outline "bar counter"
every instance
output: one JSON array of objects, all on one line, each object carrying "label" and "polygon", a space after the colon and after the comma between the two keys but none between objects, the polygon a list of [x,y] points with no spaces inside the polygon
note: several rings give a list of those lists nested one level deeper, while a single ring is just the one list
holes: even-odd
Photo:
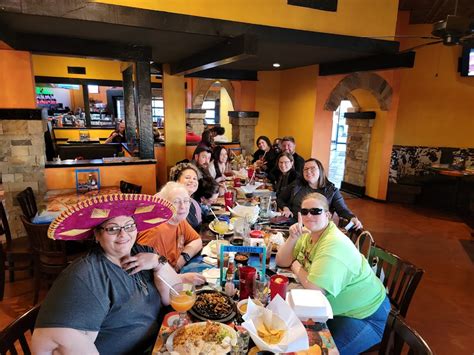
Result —
[{"label": "bar counter", "polygon": [[156,193],[156,159],[142,159],[134,157],[117,157],[115,158],[108,158],[88,160],[74,160],[48,161],[45,165],[45,178],[47,190],[64,189],[70,189],[76,187],[75,175],[76,169],[98,169],[100,172],[100,180],[101,186],[119,186],[121,179],[131,183],[142,186],[142,193],[148,194],[152,194]]}]

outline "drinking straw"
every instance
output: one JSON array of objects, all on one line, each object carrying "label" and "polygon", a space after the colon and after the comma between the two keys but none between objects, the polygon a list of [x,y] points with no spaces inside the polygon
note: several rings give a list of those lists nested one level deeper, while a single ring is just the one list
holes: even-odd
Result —
[{"label": "drinking straw", "polygon": [[215,218],[217,221],[218,219],[218,218],[214,212],[212,208],[213,207],[210,208],[211,212]]},{"label": "drinking straw", "polygon": [[170,284],[159,275],[157,275],[160,280],[177,295],[179,295],[179,292],[174,289]]}]

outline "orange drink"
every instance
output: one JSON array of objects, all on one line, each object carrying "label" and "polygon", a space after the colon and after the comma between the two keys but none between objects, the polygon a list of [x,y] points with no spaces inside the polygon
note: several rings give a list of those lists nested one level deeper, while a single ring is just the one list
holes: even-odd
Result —
[{"label": "orange drink", "polygon": [[172,308],[178,312],[185,312],[191,309],[195,302],[196,298],[195,294],[191,292],[187,291],[180,291],[178,295],[174,295],[173,293],[170,301]]}]

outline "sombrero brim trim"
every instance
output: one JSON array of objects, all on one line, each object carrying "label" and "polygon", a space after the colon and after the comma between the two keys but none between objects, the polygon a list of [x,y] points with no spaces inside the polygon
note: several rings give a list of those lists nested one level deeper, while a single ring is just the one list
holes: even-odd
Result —
[{"label": "sombrero brim trim", "polygon": [[[80,202],[64,211],[52,222],[48,230],[48,237],[52,239],[69,239],[65,233],[62,233],[66,238],[58,238],[56,234],[57,230],[66,220],[85,209],[100,204],[110,202],[119,202],[128,201],[132,203],[141,202],[148,202],[160,205],[172,211],[171,218],[175,215],[176,211],[174,205],[169,201],[155,195],[135,194],[128,194],[116,193],[114,194],[96,196]],[[142,221],[150,224],[150,228],[151,228],[170,219],[158,217]],[[86,232],[91,232],[95,227],[77,230],[82,234]],[[103,220],[101,223],[107,219],[107,215],[104,215]],[[69,236],[75,235],[72,229]],[[142,209],[145,207],[139,207],[136,209]],[[143,212],[146,212],[146,206]]]}]

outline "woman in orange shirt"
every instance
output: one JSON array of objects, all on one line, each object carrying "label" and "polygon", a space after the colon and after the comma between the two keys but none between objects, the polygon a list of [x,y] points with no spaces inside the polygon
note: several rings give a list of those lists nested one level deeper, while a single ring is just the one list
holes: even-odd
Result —
[{"label": "woman in orange shirt", "polygon": [[138,235],[137,240],[140,244],[147,245],[154,248],[160,255],[164,255],[177,272],[193,257],[199,253],[202,248],[202,241],[200,236],[191,226],[186,220],[191,203],[189,194],[185,186],[176,182],[167,182],[157,195],[173,203],[177,213],[166,223],[164,223],[155,228],[150,229]]}]

